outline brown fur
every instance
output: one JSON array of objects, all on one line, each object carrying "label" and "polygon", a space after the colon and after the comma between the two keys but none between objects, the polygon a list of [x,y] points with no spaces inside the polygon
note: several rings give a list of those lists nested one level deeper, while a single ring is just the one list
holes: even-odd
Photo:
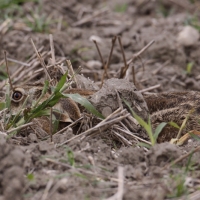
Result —
[{"label": "brown fur", "polygon": [[[184,119],[189,115],[189,118],[185,127],[182,132],[182,135],[192,130],[200,130],[199,118],[200,110],[200,93],[192,91],[193,92],[182,92],[162,93],[153,95],[145,96],[145,100],[148,106],[151,116],[151,121],[154,129],[162,122],[174,122],[179,125],[179,128],[182,124]],[[166,125],[166,126],[160,134],[158,140],[158,142],[170,141],[171,139],[176,137],[178,133],[178,129],[170,125]]]}]

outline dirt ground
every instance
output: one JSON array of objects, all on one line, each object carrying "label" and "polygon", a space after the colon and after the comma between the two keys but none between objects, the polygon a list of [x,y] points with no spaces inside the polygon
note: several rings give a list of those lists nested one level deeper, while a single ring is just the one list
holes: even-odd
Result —
[{"label": "dirt ground", "polygon": [[[5,93],[4,87],[5,81],[5,67],[3,50],[7,51],[8,62],[11,76],[16,73],[19,68],[25,72],[12,77],[13,84],[22,85],[40,79],[43,74],[33,74],[31,70],[37,70],[41,68],[36,56],[30,40],[31,37],[40,52],[46,64],[50,63],[50,51],[49,34],[53,34],[56,61],[64,62],[66,58],[70,60],[75,70],[82,66],[81,74],[95,82],[89,86],[94,90],[100,85],[104,71],[100,56],[92,40],[97,40],[104,62],[108,60],[114,36],[121,36],[122,45],[124,49],[126,60],[130,59],[152,41],[155,42],[131,63],[130,70],[125,79],[135,83],[137,90],[156,93],[161,92],[191,90],[200,91],[200,17],[199,13],[200,5],[198,1],[182,0],[178,1],[158,0],[153,1],[143,0],[126,0],[122,1],[116,0],[104,1],[90,0],[80,1],[72,0],[68,1],[60,0],[55,1],[40,0],[22,2],[18,5],[14,4],[0,8],[0,66],[1,93]],[[79,138],[64,144],[62,143],[76,136],[70,127],[64,133],[55,135],[51,143],[50,138],[44,139],[38,138],[33,130],[28,133],[15,136],[9,138],[1,132],[0,147],[0,200],[22,199],[33,200],[92,199],[123,200],[156,200],[171,199],[182,200],[189,199],[196,200],[200,199],[200,152],[190,153],[200,146],[199,140],[190,139],[187,144],[180,147],[167,142],[155,145],[149,149],[139,146],[136,142],[115,144],[111,137],[101,137],[97,135],[83,139]],[[120,70],[124,65],[122,52],[118,40],[116,40],[108,71],[108,78],[119,78]],[[144,117],[146,116],[145,105],[141,104]],[[109,135],[109,129],[103,132]],[[131,75],[133,67],[135,76]],[[190,28],[189,35],[186,29]]]}]

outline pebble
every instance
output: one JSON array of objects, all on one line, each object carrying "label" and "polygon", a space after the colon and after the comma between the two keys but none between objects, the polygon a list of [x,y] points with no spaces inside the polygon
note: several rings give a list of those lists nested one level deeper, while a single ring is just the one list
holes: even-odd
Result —
[{"label": "pebble", "polygon": [[177,39],[178,43],[183,46],[186,47],[193,46],[198,42],[199,38],[199,34],[198,30],[197,30],[191,26],[185,26],[181,32],[179,32]]}]

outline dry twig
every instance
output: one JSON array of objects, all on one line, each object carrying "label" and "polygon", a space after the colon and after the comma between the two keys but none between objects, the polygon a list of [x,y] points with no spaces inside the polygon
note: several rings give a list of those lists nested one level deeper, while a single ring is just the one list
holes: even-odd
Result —
[{"label": "dry twig", "polygon": [[122,112],[120,108],[119,108],[105,119],[98,124],[94,127],[93,127],[78,135],[77,135],[70,139],[58,145],[58,147],[62,146],[76,139],[81,138],[81,140],[85,139],[86,137],[90,136],[90,137],[95,135],[99,132],[101,132],[109,128],[114,124],[119,122],[130,115],[130,113],[123,115],[126,111],[126,109],[122,110]]},{"label": "dry twig", "polygon": [[43,194],[41,200],[46,200],[48,195],[49,191],[51,188],[53,184],[53,179],[50,179],[47,184]]},{"label": "dry twig", "polygon": [[131,59],[128,61],[127,60],[127,65],[126,66],[121,68],[120,77],[118,78],[124,78],[124,77],[129,66],[134,60],[138,58],[152,45],[155,41],[153,40],[149,43],[142,49],[137,53],[133,55]]},{"label": "dry twig", "polygon": [[147,92],[158,88],[162,85],[158,84],[157,85],[149,87],[150,88],[146,88],[139,91],[142,93]]},{"label": "dry twig", "polygon": [[178,158],[171,163],[167,165],[164,167],[163,166],[163,170],[168,169],[170,167],[171,167],[181,161],[189,156],[194,153],[200,151],[200,146],[197,147],[184,155]]},{"label": "dry twig", "polygon": [[117,36],[120,47],[123,58],[124,66],[125,69],[129,69],[128,68],[126,60],[124,49],[121,41],[121,37],[119,35],[118,38]]},{"label": "dry twig", "polygon": [[123,199],[124,189],[124,168],[120,166],[118,168],[118,190],[116,194],[111,197],[106,199],[107,200],[121,200]]},{"label": "dry twig", "polygon": [[96,40],[93,40],[94,43],[98,52],[99,56],[103,66],[105,65],[101,52],[97,43]]},{"label": "dry twig", "polygon": [[109,67],[111,59],[113,52],[114,47],[117,37],[115,36],[112,40],[112,45],[108,59],[106,63],[106,65],[104,65],[104,72],[102,76],[101,83],[101,88],[103,86],[104,80],[107,75],[107,79],[108,78],[108,74],[107,71]]},{"label": "dry twig", "polygon": [[39,60],[44,69],[45,73],[46,74],[48,78],[50,83],[52,82],[50,81],[52,81],[49,73],[43,59],[42,58],[42,57],[38,51],[32,39],[31,38],[31,43]]},{"label": "dry twig", "polygon": [[34,124],[33,122],[29,122],[31,123],[24,124],[22,125],[7,131],[7,134],[9,134],[20,129],[30,126]]},{"label": "dry twig", "polygon": [[66,60],[69,71],[73,81],[75,82],[77,89],[78,87],[77,80],[76,79],[76,75],[74,71],[70,60]]},{"label": "dry twig", "polygon": [[9,79],[9,83],[11,88],[12,91],[13,89],[12,83],[11,79],[8,67],[7,54],[6,50],[5,52],[4,50],[4,56],[6,65],[7,73]]},{"label": "dry twig", "polygon": [[85,16],[87,17],[83,18],[80,20],[74,23],[73,26],[80,26],[89,22],[93,21],[93,19],[102,14],[105,14],[108,10],[108,8],[104,8],[100,10],[95,12],[90,16]]}]

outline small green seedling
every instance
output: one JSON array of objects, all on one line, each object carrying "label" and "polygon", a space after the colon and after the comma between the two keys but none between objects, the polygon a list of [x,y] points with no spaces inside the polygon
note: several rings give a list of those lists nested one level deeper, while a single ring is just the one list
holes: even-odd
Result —
[{"label": "small green seedling", "polygon": [[186,74],[190,75],[193,67],[194,65],[194,63],[193,62],[189,62],[186,67]]},{"label": "small green seedling", "polygon": [[31,28],[32,31],[36,32],[45,33],[49,32],[49,25],[53,22],[47,18],[46,15],[42,14],[44,15],[41,15],[33,13],[32,15],[32,19],[30,20],[31,19],[26,19],[25,22],[29,28]]},{"label": "small green seedling", "polygon": [[162,130],[165,126],[168,123],[164,122],[160,123],[155,130],[155,131],[153,134],[151,123],[150,116],[148,119],[148,123],[146,122],[133,111],[133,109],[132,109],[127,101],[123,99],[126,105],[127,105],[133,116],[138,122],[146,131],[148,135],[152,146],[154,146],[156,143],[158,137]]},{"label": "small green seedling", "polygon": [[183,24],[188,25],[193,26],[193,27],[199,31],[200,31],[200,21],[197,16],[193,16],[189,18],[185,21],[185,23]]},{"label": "small green seedling", "polygon": [[34,175],[31,173],[29,174],[27,174],[27,179],[30,181],[34,181],[35,179]]},{"label": "small green seedling", "polygon": [[128,5],[126,4],[118,4],[117,6],[116,4],[114,11],[117,12],[121,13],[125,13],[128,7]]},{"label": "small green seedling", "polygon": [[75,165],[75,160],[73,151],[69,150],[67,150],[66,154],[67,152],[68,161],[70,164],[70,165],[74,167]]},{"label": "small green seedling", "polygon": [[176,185],[175,190],[171,193],[173,194],[168,195],[168,199],[169,198],[181,197],[183,195],[187,195],[188,191],[187,186],[185,184],[186,179],[185,175],[181,174],[177,174],[177,175],[172,176],[172,180],[173,178]]}]

